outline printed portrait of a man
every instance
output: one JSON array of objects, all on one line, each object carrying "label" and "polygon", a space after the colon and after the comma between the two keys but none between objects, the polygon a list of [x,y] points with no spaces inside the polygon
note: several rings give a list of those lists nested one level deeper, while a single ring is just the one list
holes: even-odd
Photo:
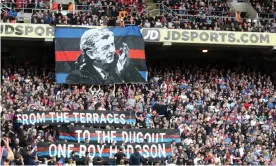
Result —
[{"label": "printed portrait of a man", "polygon": [[107,29],[90,29],[85,32],[82,36],[80,40],[80,44],[81,54],[77,59],[75,63],[75,69],[66,77],[66,82],[70,84],[78,83],[99,85],[129,82],[145,82],[145,79],[141,75],[137,69],[133,66],[131,60],[129,56],[129,49],[127,43],[123,43],[118,54],[116,53],[115,46],[115,40],[113,32]]}]

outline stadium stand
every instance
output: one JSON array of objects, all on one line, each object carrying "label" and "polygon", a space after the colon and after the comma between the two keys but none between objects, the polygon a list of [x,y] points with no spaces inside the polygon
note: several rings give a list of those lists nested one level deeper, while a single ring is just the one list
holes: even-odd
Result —
[{"label": "stadium stand", "polygon": [[276,6],[275,1],[271,0],[260,1],[256,0],[250,0],[250,2],[255,9],[256,9],[259,14],[261,18],[276,18],[275,11],[276,13],[275,6]]},{"label": "stadium stand", "polygon": [[148,6],[143,2],[124,1],[122,2],[104,2],[98,1],[97,3],[93,2],[79,2],[73,5],[72,3],[63,5],[53,2],[52,5],[47,5],[42,1],[33,3],[28,1],[15,3],[9,2],[4,3],[7,8],[2,8],[2,21],[5,22],[29,22],[34,24],[71,25],[100,26],[120,26],[135,25],[143,27],[152,28],[185,29],[216,30],[219,31],[237,31],[260,32],[268,32],[275,33],[276,25],[276,19],[264,19],[240,17],[238,13],[230,9],[225,1],[218,2],[214,1],[188,1],[186,2],[170,1],[159,2],[153,5],[158,6],[158,13],[155,15],[151,15],[155,12],[149,10],[150,6]]},{"label": "stadium stand", "polygon": [[[191,165],[276,165],[276,25],[274,1],[252,0],[248,1],[186,0],[137,0],[110,0],[66,2],[41,0],[3,0],[1,6],[1,93],[0,97],[1,129],[1,145],[0,149],[1,165],[56,165],[61,166],[92,165],[164,165],[168,166]],[[99,85],[69,84],[58,83],[57,73],[68,76],[73,73],[76,78],[86,79],[90,73],[80,69],[91,66],[94,53],[101,56],[103,50],[107,52],[105,61],[110,57],[110,51],[118,60],[117,67],[125,50],[130,51],[129,47],[115,47],[118,38],[128,39],[139,67],[145,67],[147,82]],[[134,123],[119,125],[107,122],[94,124],[85,122],[106,119],[110,116],[117,116],[121,111],[129,119],[133,118]],[[231,3],[250,3],[258,13],[258,17],[248,15],[235,9]],[[116,27],[132,26],[139,32],[125,37]],[[95,27],[88,30],[100,30],[90,35],[75,36],[77,31],[69,32],[74,28],[86,32],[85,27]],[[163,157],[158,157],[158,150],[152,150],[151,145],[165,145]],[[94,66],[100,76],[105,81],[111,74]],[[132,132],[133,140],[124,138],[119,133],[138,131],[135,136]],[[57,38],[53,32],[59,28],[67,30]],[[78,146],[91,148],[81,156]],[[127,147],[137,145],[137,140],[142,149],[134,148],[130,154]],[[154,134],[163,131],[162,143],[157,135],[154,143]],[[78,118],[74,115],[65,120],[66,115],[74,113],[80,114]],[[80,116],[87,112],[91,114],[90,118]],[[78,135],[77,131],[85,130],[90,132]],[[134,66],[134,58],[127,63]],[[106,134],[115,131],[114,142],[113,136]],[[107,30],[117,30],[116,35]],[[143,133],[149,134],[148,139],[144,137]],[[104,33],[103,37],[99,39],[99,33]],[[104,25],[112,28],[101,29]],[[111,148],[116,148],[115,152],[110,152]],[[105,115],[100,118],[93,115]],[[104,131],[100,135],[95,131]],[[117,74],[121,71],[116,70],[113,74]],[[54,112],[51,117],[47,112]],[[139,75],[141,71],[134,68]],[[148,150],[149,154],[141,154]],[[96,150],[91,147],[101,147]],[[66,145],[58,147],[57,144]],[[113,66],[109,64],[103,67]],[[57,147],[54,151],[51,147]],[[110,44],[111,39],[115,40]]]},{"label": "stadium stand", "polygon": [[[276,116],[275,110],[276,104],[275,100],[276,96],[275,86],[276,82],[276,73],[273,64],[265,71],[258,66],[268,67],[261,56],[257,56],[257,59],[250,57],[254,51],[237,52],[218,51],[217,56],[200,54],[195,51],[190,51],[186,47],[178,50],[156,51],[157,47],[155,46],[148,51],[149,80],[148,84],[136,84],[100,86],[70,85],[55,84],[55,70],[50,65],[54,61],[53,57],[48,56],[50,60],[44,68],[36,66],[35,58],[29,57],[33,61],[20,65],[20,61],[11,65],[5,64],[6,68],[1,70],[2,78],[1,90],[2,120],[2,129],[3,137],[11,139],[10,147],[15,156],[15,160],[4,160],[19,165],[23,163],[27,165],[40,163],[59,164],[60,158],[36,158],[36,142],[55,142],[58,138],[58,128],[50,125],[29,127],[17,123],[15,114],[25,110],[34,109],[40,111],[46,111],[89,110],[98,109],[103,111],[117,109],[129,109],[136,112],[137,123],[133,126],[129,126],[125,128],[168,129],[180,129],[182,142],[171,142],[174,152],[164,160],[144,159],[143,165],[159,164],[184,165],[212,165],[216,164],[227,165],[274,165],[276,161],[276,148],[275,144],[276,134],[275,122]],[[84,165],[88,159],[93,161],[95,166],[100,161],[105,165],[110,165],[110,160],[106,161],[99,158],[94,159],[73,157],[76,165]],[[248,56],[243,58],[245,62],[239,62],[237,54],[242,55],[246,52]],[[67,158],[64,163],[71,162],[71,158]],[[47,46],[45,50],[49,52],[51,47]],[[37,46],[44,47],[38,43],[31,46]],[[188,57],[183,57],[183,50]],[[170,54],[176,57],[171,58]],[[129,160],[125,160],[125,165]],[[37,59],[38,64],[41,60]]]}]

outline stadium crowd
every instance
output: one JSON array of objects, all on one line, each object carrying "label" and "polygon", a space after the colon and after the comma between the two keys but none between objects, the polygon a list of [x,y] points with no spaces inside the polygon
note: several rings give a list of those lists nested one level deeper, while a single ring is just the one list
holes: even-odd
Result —
[{"label": "stadium crowd", "polygon": [[250,0],[251,5],[255,8],[258,13],[260,13],[260,16],[263,18],[276,18],[276,12],[275,8],[276,6],[276,2],[272,0],[266,0],[262,1],[258,0]]},{"label": "stadium crowd", "polygon": [[199,12],[206,13],[207,13],[213,16],[234,16],[232,12],[230,12],[230,9],[227,4],[227,1],[221,0],[223,1],[219,1],[211,0],[210,1],[206,0],[196,1],[197,0],[179,1],[166,1],[168,0],[160,1],[154,0],[153,2],[157,3],[158,4],[162,4],[166,7],[170,8],[171,9],[179,14],[190,14],[195,15],[201,13]]},{"label": "stadium crowd", "polygon": [[[131,84],[102,86],[72,85],[59,85],[55,83],[55,76],[54,69],[28,68],[16,67],[2,70],[1,99],[2,110],[1,114],[2,138],[1,145],[2,157],[1,164],[28,165],[58,165],[56,157],[50,159],[40,158],[36,155],[36,143],[41,142],[56,142],[58,133],[57,128],[50,125],[42,126],[33,126],[29,128],[17,122],[16,112],[21,112],[25,110],[51,111],[84,110],[130,110],[136,113],[136,124],[126,127],[131,128],[166,129],[180,129],[181,143],[172,142],[173,153],[164,161],[158,160],[144,159],[143,164],[148,165],[152,164],[193,165],[276,165],[276,102],[275,77],[244,68],[235,68],[229,69],[218,66],[200,66],[187,64],[179,67],[153,67],[149,69],[149,80],[147,84]],[[81,164],[91,165],[93,160],[88,158],[79,161],[76,157],[68,159],[67,165]],[[94,165],[107,164],[100,158],[95,158]]]},{"label": "stadium crowd", "polygon": [[[173,1],[161,1],[164,5],[159,6],[160,8],[164,8],[164,10],[171,9],[169,12],[164,12],[159,15],[153,16],[147,12],[146,8],[147,8],[146,4],[142,1],[135,2],[133,1],[120,1],[116,2],[112,1],[104,1],[90,2],[84,1],[76,5],[76,11],[73,10],[73,4],[69,3],[65,10],[64,8],[53,1],[52,9],[44,9],[47,7],[42,5],[43,3],[33,11],[30,22],[34,24],[69,25],[98,26],[119,26],[136,25],[141,27],[150,28],[186,29],[192,29],[226,31],[237,31],[260,32],[268,32],[275,33],[276,29],[276,19],[261,19],[257,20],[251,19],[236,18],[234,13],[229,11],[227,4],[223,1],[219,2],[215,1],[210,1],[209,4],[205,1],[187,1],[183,2]],[[18,11],[14,9],[6,10],[1,13],[3,22],[13,22],[24,23],[24,14],[22,10]],[[63,10],[69,11],[64,14]],[[168,6],[165,9],[164,6]]]}]

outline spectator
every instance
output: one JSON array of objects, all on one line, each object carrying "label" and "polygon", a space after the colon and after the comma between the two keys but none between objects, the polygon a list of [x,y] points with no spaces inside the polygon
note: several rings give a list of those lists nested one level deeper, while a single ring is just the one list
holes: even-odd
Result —
[{"label": "spectator", "polygon": [[125,164],[125,160],[122,159],[122,161],[121,159],[119,164],[116,165],[119,166],[127,166]]},{"label": "spectator", "polygon": [[59,7],[56,1],[55,3],[55,0],[52,0],[52,11],[56,12],[57,11],[59,10]]},{"label": "spectator", "polygon": [[35,153],[33,156],[29,158],[29,165],[39,165],[39,162],[38,157]]},{"label": "spectator", "polygon": [[13,162],[15,166],[16,165],[20,166],[24,165],[24,160],[21,154],[17,152],[14,154],[15,158]]},{"label": "spectator", "polygon": [[56,157],[52,157],[50,161],[49,160],[47,164],[50,165],[57,165]]},{"label": "spectator", "polygon": [[10,19],[11,21],[16,20],[17,13],[15,9],[11,9],[9,12]]},{"label": "spectator", "polygon": [[93,157],[87,157],[86,162],[85,160],[85,165],[89,166],[93,166],[94,165],[93,162]]},{"label": "spectator", "polygon": [[4,136],[1,142],[1,165],[9,165],[8,163],[13,160],[14,160],[14,154],[11,149],[9,145],[10,139],[6,136]]},{"label": "spectator", "polygon": [[68,12],[72,13],[73,11],[74,6],[73,6],[72,2],[69,2],[68,7]]},{"label": "spectator", "polygon": [[124,160],[126,156],[124,152],[123,153],[123,149],[121,146],[118,150],[118,151],[114,156],[116,159],[116,164],[118,165],[122,164],[121,161],[122,160]]},{"label": "spectator", "polygon": [[99,157],[97,157],[95,164],[96,165],[104,165],[104,161],[103,158]]},{"label": "spectator", "polygon": [[17,13],[16,20],[17,23],[24,23],[24,14],[22,10],[19,10],[21,11]]},{"label": "spectator", "polygon": [[143,158],[140,153],[140,149],[139,148],[135,148],[135,152],[132,154],[131,155],[129,161],[129,165],[141,165],[142,161],[143,163]]},{"label": "spectator", "polygon": [[76,161],[75,161],[71,158],[69,158],[67,164],[66,162],[65,166],[76,166]]}]

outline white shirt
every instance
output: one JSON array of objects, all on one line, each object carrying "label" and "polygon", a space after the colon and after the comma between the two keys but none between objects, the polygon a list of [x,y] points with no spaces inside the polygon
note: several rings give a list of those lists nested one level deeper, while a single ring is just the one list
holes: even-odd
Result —
[{"label": "white shirt", "polygon": [[150,23],[149,22],[145,22],[144,27],[146,28],[150,28]]},{"label": "white shirt", "polygon": [[191,145],[189,144],[193,143],[193,140],[190,138],[186,138],[184,141],[184,143],[187,145]]},{"label": "white shirt", "polygon": [[199,158],[196,157],[194,160],[194,165],[199,165],[196,163],[199,163],[197,162],[203,159]]},{"label": "white shirt", "polygon": [[221,162],[220,158],[216,157],[215,159],[215,163],[216,165],[220,165],[221,163]]},{"label": "white shirt", "polygon": [[251,120],[251,126],[255,126],[257,122],[255,120]]},{"label": "white shirt", "polygon": [[135,107],[136,103],[136,100],[132,98],[130,99],[129,99],[127,103],[131,106],[134,107]]},{"label": "white shirt", "polygon": [[244,154],[244,148],[240,147],[242,148],[239,148],[240,157],[242,157]]},{"label": "white shirt", "polygon": [[95,66],[93,67],[97,70],[95,71],[98,71],[102,78],[105,79],[107,78],[107,75],[103,74],[106,73],[105,71]]},{"label": "white shirt", "polygon": [[24,21],[24,13],[23,15],[20,11],[17,15],[17,20],[20,21]]},{"label": "white shirt", "polygon": [[160,22],[156,22],[155,26],[158,27],[162,27],[162,23]]}]

